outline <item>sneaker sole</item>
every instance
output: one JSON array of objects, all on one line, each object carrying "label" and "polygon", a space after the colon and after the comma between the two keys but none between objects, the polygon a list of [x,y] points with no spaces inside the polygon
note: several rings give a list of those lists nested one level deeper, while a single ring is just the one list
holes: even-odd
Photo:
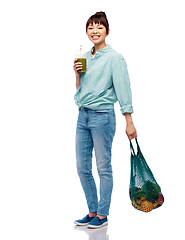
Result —
[{"label": "sneaker sole", "polygon": [[78,226],[87,226],[88,223],[81,223],[74,221],[74,223]]},{"label": "sneaker sole", "polygon": [[100,225],[87,225],[88,228],[94,228],[92,229],[100,228],[104,226],[108,225],[108,221]]}]

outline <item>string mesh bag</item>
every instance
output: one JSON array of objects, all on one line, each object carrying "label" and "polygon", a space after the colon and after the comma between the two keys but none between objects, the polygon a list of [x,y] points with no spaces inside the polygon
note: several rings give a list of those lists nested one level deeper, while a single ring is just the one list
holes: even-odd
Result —
[{"label": "string mesh bag", "polygon": [[129,193],[132,204],[132,206],[138,210],[145,212],[150,212],[150,211],[159,207],[163,204],[164,200],[164,197],[161,191],[160,187],[156,181],[153,174],[148,165],[140,149],[137,139],[134,140],[136,140],[137,150],[137,156],[135,153],[134,148],[131,141],[130,140],[131,160],[131,169],[130,180]]}]

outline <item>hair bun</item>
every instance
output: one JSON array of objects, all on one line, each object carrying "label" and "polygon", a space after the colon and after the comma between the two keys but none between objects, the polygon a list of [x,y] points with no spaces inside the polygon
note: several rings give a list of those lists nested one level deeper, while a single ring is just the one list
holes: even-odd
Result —
[{"label": "hair bun", "polygon": [[107,17],[105,13],[106,12],[99,11],[101,12],[96,12],[95,15],[101,15],[105,17],[106,19]]}]

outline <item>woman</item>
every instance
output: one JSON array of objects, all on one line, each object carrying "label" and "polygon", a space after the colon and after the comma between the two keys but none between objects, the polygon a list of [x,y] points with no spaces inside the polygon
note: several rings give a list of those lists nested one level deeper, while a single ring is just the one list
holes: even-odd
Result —
[{"label": "woman", "polygon": [[[118,99],[121,109],[122,114],[126,117],[126,133],[129,139],[137,138],[137,133],[133,123],[131,114],[133,113],[132,100],[129,78],[125,61],[122,55],[113,50],[110,45],[106,45],[105,40],[109,33],[109,24],[105,12],[98,12],[89,18],[86,24],[86,31],[89,38],[94,44],[94,47],[88,52],[86,57],[87,61],[87,71],[84,73],[77,72],[82,69],[82,64],[75,59],[73,67],[76,75],[76,85],[77,91],[75,95],[75,101],[79,108],[79,113],[76,134],[76,148],[77,170],[86,198],[89,210],[89,214],[82,219],[74,221],[78,225],[86,225],[90,228],[98,228],[108,224],[107,216],[109,215],[109,210],[110,206],[113,183],[111,160],[111,151],[113,139],[115,132],[115,121],[114,104]],[[92,151],[94,147],[95,152],[97,168],[100,179],[100,200],[98,203],[97,191],[94,179],[92,173]]]}]

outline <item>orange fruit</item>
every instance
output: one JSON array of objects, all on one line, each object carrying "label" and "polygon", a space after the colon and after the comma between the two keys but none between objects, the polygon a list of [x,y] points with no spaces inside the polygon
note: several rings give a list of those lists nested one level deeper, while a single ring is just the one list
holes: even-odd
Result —
[{"label": "orange fruit", "polygon": [[150,202],[146,200],[145,200],[141,202],[141,210],[145,212],[150,212],[153,208],[153,204]]}]

